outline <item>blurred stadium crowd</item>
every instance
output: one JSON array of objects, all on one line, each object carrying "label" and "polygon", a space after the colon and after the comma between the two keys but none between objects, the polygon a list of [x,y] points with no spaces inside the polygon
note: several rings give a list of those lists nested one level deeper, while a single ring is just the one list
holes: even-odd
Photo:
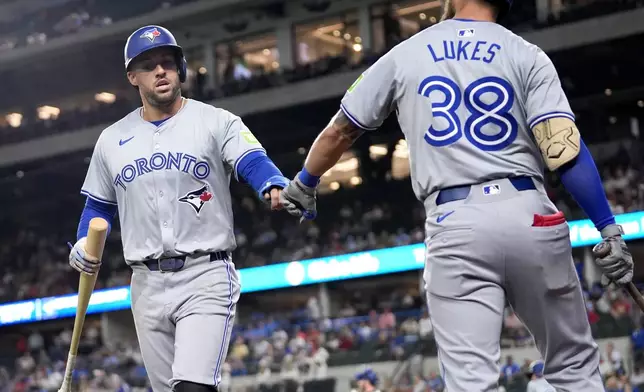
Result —
[{"label": "blurred stadium crowd", "polygon": [[[325,317],[315,296],[285,309],[262,313],[241,307],[223,374],[221,392],[294,391],[305,382],[327,379],[329,367],[395,360],[406,364],[397,376],[381,375],[381,389],[400,392],[440,392],[445,390],[438,369],[422,367],[422,357],[437,356],[430,321],[426,314],[422,290],[393,290],[347,298],[336,315]],[[424,208],[414,198],[407,179],[363,177],[360,182],[321,196],[319,219],[296,227],[286,214],[270,214],[249,187],[232,184],[238,248],[233,258],[237,267],[242,268],[416,243],[424,241]],[[0,303],[76,292],[79,275],[68,268],[66,242],[74,238],[76,220],[69,220],[70,211],[80,211],[82,200],[77,192],[87,166],[86,154],[57,158],[42,165],[40,174],[0,168],[0,203],[11,206],[13,213],[0,215]],[[350,51],[300,62],[292,69],[269,70],[248,65],[243,55],[230,46],[216,89],[206,88],[205,78],[213,77],[193,69],[185,88],[186,95],[204,101],[240,95],[367,66],[394,45],[414,33],[402,30],[393,11],[387,10],[381,16],[387,42],[381,50],[365,51],[358,56]],[[631,335],[632,353],[622,353],[610,344],[602,352],[601,372],[609,392],[644,392],[644,324],[623,292],[584,280],[582,260],[576,260],[594,337],[611,339]],[[0,23],[0,51],[32,45],[46,45],[49,40],[190,2],[186,0],[111,2],[95,0],[69,0],[43,11],[36,10],[10,22]],[[100,322],[89,321],[85,329],[75,376],[79,391],[148,391],[146,374],[136,342],[123,341],[117,346],[103,342]],[[3,349],[16,359],[0,367],[0,391],[56,391],[60,384],[71,335],[70,327],[25,332],[12,347]],[[644,177],[639,141],[632,140],[610,151],[596,151],[604,157],[598,160],[608,198],[615,214],[644,210]],[[118,97],[115,101],[63,112],[49,119],[27,119],[18,127],[0,127],[0,146],[56,133],[71,132],[116,121],[139,103]],[[553,11],[545,21],[536,22],[533,6],[518,4],[508,22],[517,31],[543,28],[642,6],[641,0],[571,1],[551,1]],[[572,97],[589,93],[589,80],[602,77],[616,87],[632,72],[641,72],[637,58],[618,73],[576,74],[577,69],[555,54],[552,59],[561,67],[562,81]],[[97,288],[129,285],[130,273],[121,256],[119,229],[115,226],[110,236]],[[527,367],[534,358],[505,358],[499,380],[507,392],[525,392]],[[516,314],[507,308],[502,335],[502,348],[528,347],[534,342]],[[554,177],[548,179],[549,196],[569,219],[582,218],[582,214]],[[590,114],[579,118],[581,130],[588,129],[594,135],[606,130]],[[257,379],[253,387],[235,388],[233,376],[251,375]],[[615,132],[595,138],[603,142],[618,139],[629,132]],[[628,367],[623,358],[633,355],[634,365]],[[306,48],[298,48],[298,58],[306,57]],[[617,46],[613,60],[621,66]],[[25,218],[38,212],[37,222]],[[612,69],[616,64],[595,64]],[[428,20],[422,29],[435,22]]]}]

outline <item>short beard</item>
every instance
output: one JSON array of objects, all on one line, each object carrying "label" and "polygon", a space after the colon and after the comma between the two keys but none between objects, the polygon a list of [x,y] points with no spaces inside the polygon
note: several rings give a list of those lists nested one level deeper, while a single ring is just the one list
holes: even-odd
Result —
[{"label": "short beard", "polygon": [[451,0],[444,0],[443,11],[440,21],[444,21],[450,19],[452,19],[455,15],[455,10]]},{"label": "short beard", "polygon": [[171,106],[181,94],[181,89],[180,85],[178,85],[172,89],[172,95],[168,98],[159,99],[157,95],[152,91],[144,92],[144,96],[147,102],[152,106],[156,108],[161,109]]}]

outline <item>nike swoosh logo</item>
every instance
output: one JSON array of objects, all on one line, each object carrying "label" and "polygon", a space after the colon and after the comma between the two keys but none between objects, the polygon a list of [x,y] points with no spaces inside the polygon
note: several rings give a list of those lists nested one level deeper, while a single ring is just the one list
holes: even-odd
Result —
[{"label": "nike swoosh logo", "polygon": [[456,211],[452,211],[447,213],[446,213],[437,217],[437,223],[440,223],[455,212]]},{"label": "nike swoosh logo", "polygon": [[123,139],[119,140],[119,146],[121,146],[125,144],[134,138],[134,136],[133,136],[129,138],[124,140]]}]

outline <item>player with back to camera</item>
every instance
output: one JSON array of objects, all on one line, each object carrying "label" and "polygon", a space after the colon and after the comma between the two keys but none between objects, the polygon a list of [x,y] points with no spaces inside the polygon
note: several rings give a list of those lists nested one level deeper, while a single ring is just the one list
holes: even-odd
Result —
[{"label": "player with back to camera", "polygon": [[235,245],[230,189],[230,175],[243,178],[257,191],[260,198],[274,210],[280,209],[279,194],[288,181],[267,156],[263,147],[238,117],[225,110],[181,96],[181,83],[186,79],[186,59],[172,34],[161,26],[146,26],[135,31],[128,39],[124,53],[128,80],[139,92],[143,105],[103,131],[96,144],[81,193],[87,197],[77,232],[78,240],[69,254],[70,265],[82,273],[96,274],[101,262],[85,255],[84,243],[90,219],[99,216],[111,222],[118,208],[125,259],[133,271],[131,286],[132,311],[144,363],[154,392],[216,392],[228,347],[240,289],[239,278],[230,257]]},{"label": "player with back to camera", "polygon": [[302,170],[282,193],[282,203],[290,214],[311,220],[316,214],[316,187],[320,179],[363,132],[374,132],[394,110],[408,145],[412,187],[426,210],[426,265],[424,274],[429,312],[434,328],[442,377],[449,392],[496,392],[499,378],[500,336],[506,299],[529,329],[545,362],[544,377],[558,391],[583,392],[603,392],[598,348],[592,337],[581,288],[573,263],[567,221],[545,194],[544,167],[559,174],[562,182],[601,233],[602,244],[611,248],[609,255],[595,259],[606,278],[621,285],[632,281],[633,262],[609,207],[595,163],[580,135],[553,64],[543,51],[494,22],[509,11],[511,0],[455,0],[444,3],[446,19],[397,45],[360,76],[343,97],[340,110],[313,143]]}]

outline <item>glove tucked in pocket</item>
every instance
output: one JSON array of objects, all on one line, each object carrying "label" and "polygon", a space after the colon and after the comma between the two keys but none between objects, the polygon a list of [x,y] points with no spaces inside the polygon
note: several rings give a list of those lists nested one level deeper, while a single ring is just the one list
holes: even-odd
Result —
[{"label": "glove tucked in pocket", "polygon": [[560,211],[554,214],[546,215],[534,214],[532,227],[545,227],[556,226],[562,224],[566,222],[564,214]]}]

